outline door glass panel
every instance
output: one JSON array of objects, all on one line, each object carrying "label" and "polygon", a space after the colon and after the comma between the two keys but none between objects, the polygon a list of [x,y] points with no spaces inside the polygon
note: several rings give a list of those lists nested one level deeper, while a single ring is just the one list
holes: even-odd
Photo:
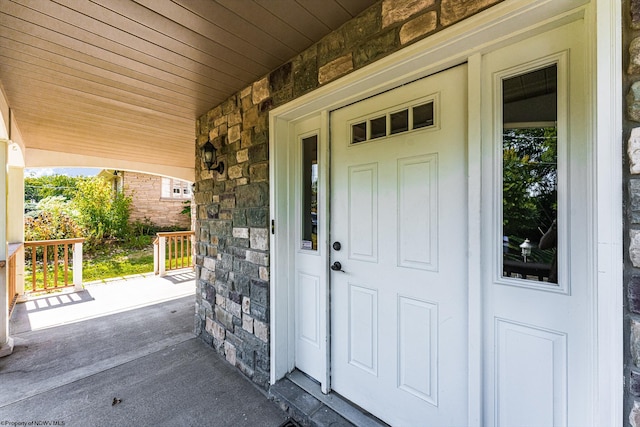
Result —
[{"label": "door glass panel", "polygon": [[557,284],[557,213],[558,209],[557,184],[557,66],[553,65],[506,79],[502,83],[503,105],[502,166],[502,223],[503,277],[508,277]]},{"label": "door glass panel", "polygon": [[386,129],[386,116],[370,120],[371,134],[370,138],[373,139],[387,136]]},{"label": "door glass panel", "polygon": [[353,144],[365,141],[367,138],[366,133],[366,129],[367,125],[366,122],[356,124],[352,125],[352,142]]},{"label": "door glass panel", "polygon": [[409,118],[408,110],[404,110],[402,111],[390,114],[391,122],[391,129],[390,133],[394,134],[408,131],[409,127],[408,128]]},{"label": "door glass panel", "polygon": [[425,104],[417,106],[413,108],[413,129],[416,129],[424,127],[431,126],[434,124],[434,102],[430,102]]},{"label": "door glass panel", "polygon": [[317,250],[317,229],[318,219],[317,215],[318,193],[318,146],[317,135],[302,139],[302,144],[302,194],[302,216],[301,220],[302,228],[302,236],[301,249]]}]

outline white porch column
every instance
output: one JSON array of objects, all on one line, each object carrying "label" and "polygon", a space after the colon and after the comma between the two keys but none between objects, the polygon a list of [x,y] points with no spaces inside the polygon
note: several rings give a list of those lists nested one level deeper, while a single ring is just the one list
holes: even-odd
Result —
[{"label": "white porch column", "polygon": [[83,241],[78,243],[74,243],[73,256],[73,282],[75,291],[79,291],[83,289]]},{"label": "white porch column", "polygon": [[[24,242],[24,167],[11,164],[8,168],[7,194],[7,241],[10,243],[19,243]],[[16,290],[19,300],[24,296],[24,248],[22,248],[15,254],[16,266]],[[11,153],[9,153],[9,160],[10,162]],[[9,148],[13,147],[18,148],[14,145]]]},{"label": "white porch column", "polygon": [[158,260],[159,256],[159,238],[156,238],[153,245],[154,253],[154,274],[157,275],[159,274],[159,264]]},{"label": "white porch column", "polygon": [[158,265],[158,272],[161,277],[166,275],[166,265],[165,261],[166,257],[166,237],[159,237],[158,248],[158,255],[157,259]]},{"label": "white porch column", "polygon": [[[0,261],[6,261],[8,252],[7,237],[7,158],[8,140],[2,139],[0,142]],[[8,267],[0,267],[0,357],[6,356],[12,353],[13,349],[13,339],[9,337],[8,288]]]}]

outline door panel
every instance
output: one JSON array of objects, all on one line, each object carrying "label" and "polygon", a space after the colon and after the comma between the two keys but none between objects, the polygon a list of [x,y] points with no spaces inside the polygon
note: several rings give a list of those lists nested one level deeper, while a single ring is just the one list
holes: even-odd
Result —
[{"label": "door panel", "polygon": [[438,233],[437,226],[438,211],[437,174],[437,155],[432,154],[424,156],[398,160],[398,195],[399,207],[398,224],[399,258],[398,265],[404,267],[437,271],[437,263]]},{"label": "door panel", "polygon": [[[556,425],[556,421],[563,418],[562,412],[566,405],[563,401],[566,391],[566,334],[543,330],[530,325],[517,324],[503,319],[496,319],[497,355],[499,400],[497,406],[498,425],[509,426],[524,424],[528,425],[549,426]],[[522,391],[522,383],[513,380],[522,376],[522,366],[527,366],[526,393],[536,398],[523,399],[521,395]],[[523,414],[528,414],[523,421]]]},{"label": "door panel", "polygon": [[304,341],[308,344],[318,349],[320,348],[320,322],[319,315],[321,303],[320,300],[320,284],[319,277],[299,272],[296,289],[297,293],[297,297],[296,306],[305,308],[297,311],[299,316],[297,320],[298,328],[298,339]]},{"label": "door panel", "polygon": [[349,330],[349,337],[348,360],[351,365],[359,368],[373,375],[377,375],[378,370],[377,351],[378,345],[377,341],[378,333],[378,302],[376,290],[354,285],[349,283],[349,308],[348,312]]},{"label": "door panel", "polygon": [[437,383],[438,327],[437,323],[438,315],[438,305],[410,298],[399,297],[399,325],[398,332],[399,376],[398,387],[433,405],[437,405]]},{"label": "door panel", "polygon": [[349,246],[349,258],[369,262],[378,262],[378,191],[377,187],[378,179],[378,164],[362,165],[350,166],[348,170],[349,206],[348,216],[349,222],[348,232]]},{"label": "door panel", "polygon": [[[590,140],[588,132],[584,42],[587,38],[582,20],[570,24],[490,53],[483,57],[482,97],[483,107],[483,247],[484,373],[485,425],[509,426],[588,425],[592,394],[589,380],[593,375],[593,345],[590,341],[593,302],[592,281],[589,271],[589,216],[591,202],[588,197]],[[520,122],[513,128],[532,129],[545,128],[547,133],[534,138],[557,138],[557,210],[549,220],[557,219],[557,247],[554,251],[557,264],[557,278],[547,270],[539,275],[530,273],[532,264],[550,264],[552,260],[533,262],[518,250],[515,255],[522,259],[509,261],[521,270],[514,276],[507,269],[507,255],[503,251],[503,241],[512,240],[512,236],[503,237],[503,211],[508,201],[503,193],[503,174],[504,138],[513,134],[505,118],[518,113]],[[506,111],[509,88],[504,83],[529,83],[518,102],[541,101],[553,107],[542,112],[526,110]],[[540,230],[519,237],[541,247],[548,228],[540,223]],[[547,90],[551,81],[556,89],[542,95],[534,89],[544,82]],[[535,168],[534,155],[518,160],[530,168]],[[549,117],[551,112],[557,108],[557,115]],[[535,190],[524,195],[535,195]],[[552,79],[547,73],[555,73]]]},{"label": "door panel", "polygon": [[341,242],[340,250],[331,250],[331,262],[339,261],[342,267],[331,273],[331,364],[333,389],[393,425],[463,425],[467,424],[467,329],[466,222],[466,64],[331,113],[331,148],[331,240]]}]

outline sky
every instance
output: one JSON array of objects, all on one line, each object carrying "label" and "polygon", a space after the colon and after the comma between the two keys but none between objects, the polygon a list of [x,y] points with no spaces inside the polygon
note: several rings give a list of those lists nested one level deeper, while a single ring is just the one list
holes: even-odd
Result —
[{"label": "sky", "polygon": [[101,169],[97,168],[28,168],[24,170],[24,177],[37,177],[53,175],[81,176],[93,176],[98,174]]}]

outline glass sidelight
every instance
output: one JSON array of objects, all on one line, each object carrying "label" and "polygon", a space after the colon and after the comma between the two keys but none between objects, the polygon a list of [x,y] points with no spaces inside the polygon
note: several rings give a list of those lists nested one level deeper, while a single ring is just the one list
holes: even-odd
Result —
[{"label": "glass sidelight", "polygon": [[302,180],[302,216],[301,220],[302,228],[302,236],[301,249],[317,250],[318,220],[318,139],[317,135],[313,135],[302,139],[302,172],[301,176]]},{"label": "glass sidelight", "polygon": [[558,97],[557,82],[557,64],[549,66],[502,80],[502,105],[503,113],[502,136],[502,241],[503,277],[554,283],[558,281],[557,252],[558,174],[557,101]]}]

